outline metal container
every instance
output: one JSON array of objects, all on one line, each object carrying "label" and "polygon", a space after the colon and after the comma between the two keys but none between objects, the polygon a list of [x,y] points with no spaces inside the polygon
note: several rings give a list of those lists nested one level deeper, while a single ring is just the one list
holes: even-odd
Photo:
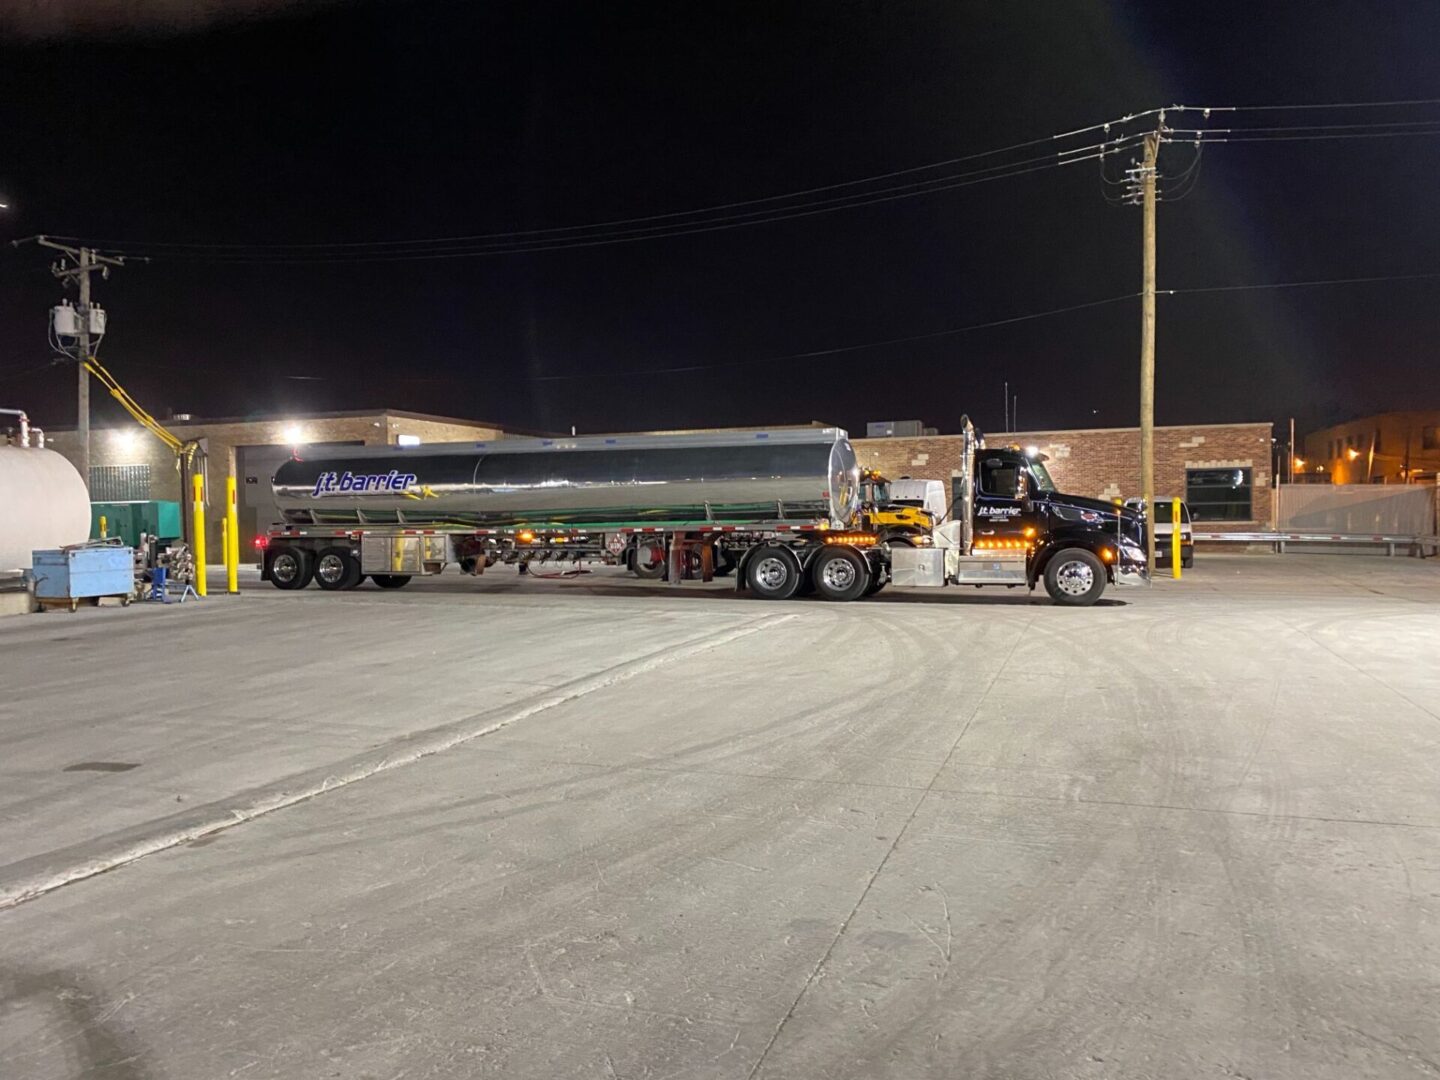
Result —
[{"label": "metal container", "polygon": [[856,517],[860,503],[858,462],[845,432],[834,428],[670,436],[627,436],[556,439],[509,439],[492,442],[303,451],[279,467],[272,480],[276,502],[288,522],[303,524],[455,524],[459,525],[660,523],[709,521],[739,523],[789,519],[824,519],[844,527]]},{"label": "metal container", "polygon": [[44,449],[0,445],[0,572],[32,567],[32,551],[85,542],[89,533],[90,509],[88,494],[76,468],[58,453]]},{"label": "metal container", "polygon": [[38,550],[33,553],[33,572],[36,598],[43,602],[72,601],[81,599],[114,596],[129,600],[134,584],[134,553],[132,548],[111,544],[99,544],[52,550]]}]

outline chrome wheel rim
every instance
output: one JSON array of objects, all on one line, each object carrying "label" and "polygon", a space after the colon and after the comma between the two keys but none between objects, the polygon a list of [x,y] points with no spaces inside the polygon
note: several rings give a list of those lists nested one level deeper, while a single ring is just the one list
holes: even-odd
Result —
[{"label": "chrome wheel rim", "polygon": [[821,581],[827,589],[837,592],[842,592],[852,587],[857,578],[856,568],[849,558],[836,557],[826,561],[821,570]]},{"label": "chrome wheel rim", "polygon": [[761,559],[756,568],[756,580],[758,585],[767,591],[778,591],[785,585],[789,576],[789,568],[782,559],[776,556],[768,556]]},{"label": "chrome wheel rim", "polygon": [[1090,591],[1094,584],[1094,572],[1092,567],[1080,560],[1071,560],[1062,564],[1056,574],[1057,587],[1064,593],[1071,596],[1081,596]]},{"label": "chrome wheel rim", "polygon": [[300,569],[298,557],[289,553],[284,553],[276,556],[272,562],[271,575],[277,582],[288,584],[298,579]]},{"label": "chrome wheel rim", "polygon": [[320,559],[316,568],[316,575],[327,584],[332,584],[342,579],[346,569],[345,563],[342,557],[332,554],[327,554]]}]

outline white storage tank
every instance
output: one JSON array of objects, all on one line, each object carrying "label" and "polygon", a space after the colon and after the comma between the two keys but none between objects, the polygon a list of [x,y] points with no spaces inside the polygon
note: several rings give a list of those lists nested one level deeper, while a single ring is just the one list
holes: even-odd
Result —
[{"label": "white storage tank", "polygon": [[58,453],[43,449],[0,445],[0,573],[31,568],[32,551],[85,542],[90,534],[91,516],[88,492],[78,472],[70,462]]}]

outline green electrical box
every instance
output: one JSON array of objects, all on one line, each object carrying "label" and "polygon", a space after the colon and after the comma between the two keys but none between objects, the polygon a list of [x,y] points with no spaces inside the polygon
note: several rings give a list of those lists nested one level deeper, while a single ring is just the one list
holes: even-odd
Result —
[{"label": "green electrical box", "polygon": [[169,540],[178,539],[183,535],[180,504],[174,501],[151,500],[132,502],[92,502],[91,538],[100,538],[100,517],[106,518],[106,536],[121,537],[126,545],[138,547],[141,532]]}]

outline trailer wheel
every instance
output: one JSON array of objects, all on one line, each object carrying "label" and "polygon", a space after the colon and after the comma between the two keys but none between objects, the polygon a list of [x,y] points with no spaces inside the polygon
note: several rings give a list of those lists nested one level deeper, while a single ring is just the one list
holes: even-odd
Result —
[{"label": "trailer wheel", "polygon": [[301,589],[310,583],[314,572],[314,563],[311,552],[300,548],[286,547],[275,547],[267,551],[267,576],[275,587],[282,590],[292,590]]},{"label": "trailer wheel", "polygon": [[665,576],[668,562],[666,546],[662,541],[649,540],[638,542],[630,555],[630,569],[639,578],[652,580],[659,579]]},{"label": "trailer wheel", "polygon": [[1084,548],[1068,548],[1060,551],[1049,560],[1044,573],[1045,585],[1048,593],[1057,604],[1072,606],[1087,606],[1094,603],[1103,592],[1106,584],[1106,572],[1104,566],[1094,554]]},{"label": "trailer wheel", "polygon": [[314,576],[316,584],[323,590],[334,591],[354,588],[362,578],[359,562],[347,548],[331,547],[321,551],[315,562]]},{"label": "trailer wheel", "polygon": [[790,599],[801,585],[802,573],[799,562],[790,550],[774,545],[766,545],[754,551],[746,562],[745,574],[748,587],[761,598],[779,600]]},{"label": "trailer wheel", "polygon": [[399,589],[410,582],[412,575],[404,574],[372,574],[372,579],[377,586],[384,589]]},{"label": "trailer wheel", "polygon": [[816,592],[824,599],[834,601],[849,601],[863,596],[870,582],[870,570],[865,558],[851,548],[838,545],[827,545],[815,558],[810,569]]}]

